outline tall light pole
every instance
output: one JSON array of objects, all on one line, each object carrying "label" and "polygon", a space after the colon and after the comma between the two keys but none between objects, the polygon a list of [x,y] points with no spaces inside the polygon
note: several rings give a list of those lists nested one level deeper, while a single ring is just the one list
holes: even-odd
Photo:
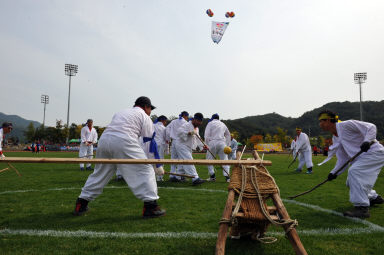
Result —
[{"label": "tall light pole", "polygon": [[44,105],[44,113],[43,122],[43,126],[45,126],[45,116],[46,108],[46,104],[49,104],[49,96],[47,95],[41,95],[41,103],[45,104]]},{"label": "tall light pole", "polygon": [[[78,67],[77,65],[69,64],[65,64],[65,73],[68,77],[69,75],[69,85],[68,102],[67,120],[67,127],[69,130],[69,120],[70,104],[70,100],[71,82],[71,77],[76,75],[76,74],[78,71]],[[66,143],[68,143],[69,137],[69,132],[66,139]]]},{"label": "tall light pole", "polygon": [[363,121],[363,116],[362,99],[362,85],[367,79],[367,73],[365,72],[363,73],[354,73],[354,82],[357,84],[359,84],[360,96],[360,120]]}]

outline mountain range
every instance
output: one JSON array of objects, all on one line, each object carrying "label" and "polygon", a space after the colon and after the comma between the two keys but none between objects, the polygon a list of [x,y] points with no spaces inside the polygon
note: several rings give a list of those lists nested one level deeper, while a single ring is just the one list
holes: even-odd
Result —
[{"label": "mountain range", "polygon": [[0,125],[4,122],[10,122],[13,124],[13,128],[12,132],[7,136],[12,137],[18,137],[22,142],[24,139],[24,132],[29,124],[32,122],[35,128],[41,126],[41,123],[34,121],[25,119],[17,115],[8,115],[0,112]]},{"label": "mountain range", "polygon": [[[298,118],[285,117],[276,113],[270,113],[262,115],[252,116],[231,120],[222,120],[228,127],[230,131],[237,131],[240,136],[238,140],[242,141],[256,134],[265,136],[267,133],[272,135],[277,133],[277,127],[284,129],[292,137],[294,136],[296,127],[301,127],[303,131],[310,136],[329,135],[321,131],[318,125],[317,117],[320,111],[326,109],[333,111],[338,114],[341,120],[353,119],[360,120],[360,102],[344,102],[334,102],[328,103],[320,107],[304,113]],[[363,120],[369,122],[374,123],[377,127],[377,137],[380,141],[384,139],[384,100],[382,101],[369,101],[363,102]],[[18,137],[22,142],[24,139],[24,132],[31,121],[35,128],[40,127],[41,123],[34,121],[25,119],[16,115],[7,115],[0,112],[0,123],[7,121],[13,123],[14,128],[10,136]],[[208,120],[206,119],[200,129],[202,135]]]}]

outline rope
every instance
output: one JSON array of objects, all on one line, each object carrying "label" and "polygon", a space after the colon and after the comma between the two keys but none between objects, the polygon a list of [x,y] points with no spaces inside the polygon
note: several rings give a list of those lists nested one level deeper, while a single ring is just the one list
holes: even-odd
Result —
[{"label": "rope", "polygon": [[270,236],[260,237],[260,232],[257,232],[257,235],[253,234],[252,237],[253,238],[257,240],[262,243],[266,244],[270,244],[276,242],[277,240],[277,238]]},{"label": "rope", "polygon": [[[280,219],[280,221],[276,221],[271,218],[269,213],[268,213],[264,203],[263,202],[262,197],[259,191],[259,186],[258,188],[257,180],[256,171],[258,171],[267,175],[272,179],[273,183],[277,186],[274,179],[270,174],[262,172],[255,166],[247,166],[249,167],[242,166],[244,172],[247,168],[251,169],[251,181],[257,193],[259,200],[259,204],[263,214],[268,220],[268,221],[274,225],[279,226],[289,225],[288,229],[286,230],[286,234],[288,234],[292,229],[298,225],[298,224],[297,220],[288,219],[284,220],[285,219]],[[280,192],[278,188],[278,193],[280,196]]]},{"label": "rope", "polygon": [[232,219],[223,218],[219,221],[219,224],[229,224],[230,226],[231,220]]}]

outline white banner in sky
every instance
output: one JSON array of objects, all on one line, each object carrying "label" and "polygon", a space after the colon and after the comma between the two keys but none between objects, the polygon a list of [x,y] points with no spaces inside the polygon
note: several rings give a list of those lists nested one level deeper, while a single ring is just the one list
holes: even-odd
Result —
[{"label": "white banner in sky", "polygon": [[218,44],[222,38],[226,29],[229,24],[229,22],[220,22],[212,21],[212,30],[211,35],[213,42]]}]

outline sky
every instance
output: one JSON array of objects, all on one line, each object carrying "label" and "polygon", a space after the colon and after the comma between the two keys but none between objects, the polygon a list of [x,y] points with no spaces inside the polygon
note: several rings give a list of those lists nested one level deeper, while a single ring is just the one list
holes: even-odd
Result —
[{"label": "sky", "polygon": [[[287,117],[298,117],[306,112],[330,102],[359,101],[359,85],[354,84],[353,75],[357,72],[367,72],[367,82],[361,86],[363,100],[379,101],[384,100],[384,0],[361,1],[353,0],[185,0],[147,0],[143,1],[123,0],[0,0],[0,113],[15,114],[27,119],[43,122],[44,105],[39,101],[42,94],[49,95],[49,103],[46,108],[46,125],[54,127],[56,120],[67,121],[69,80],[64,71],[65,64],[78,64],[78,74],[71,79],[70,114],[70,123],[82,124],[90,117],[96,126],[107,126],[114,113],[132,106],[137,96],[148,96],[157,108],[152,113],[157,115],[176,116],[184,109],[190,113],[202,112],[206,118],[217,112],[221,119],[233,119],[275,112]],[[220,43],[215,45],[210,38],[212,21],[226,21],[230,23]],[[225,18],[226,11],[233,11],[236,16],[232,19]],[[210,8],[214,13],[214,17],[208,17],[205,12]]]}]

